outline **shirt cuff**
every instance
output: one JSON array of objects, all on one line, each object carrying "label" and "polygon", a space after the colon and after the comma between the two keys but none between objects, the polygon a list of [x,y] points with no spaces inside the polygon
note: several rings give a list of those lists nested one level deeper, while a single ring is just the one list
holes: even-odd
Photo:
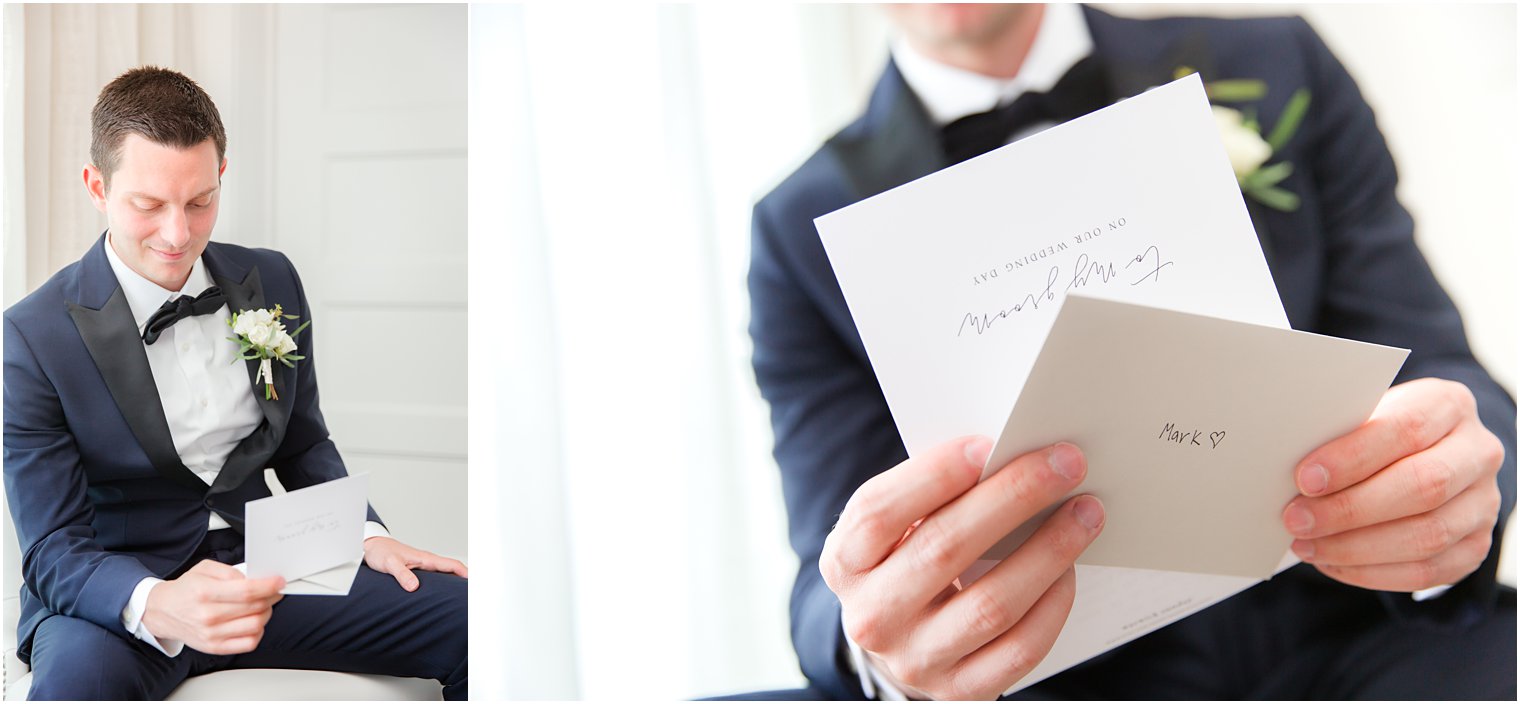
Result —
[{"label": "shirt cuff", "polygon": [[143,579],[136,585],[122,614],[122,623],[125,629],[135,637],[145,642],[165,655],[172,658],[180,654],[184,646],[183,642],[166,639],[161,641],[154,636],[142,622],[142,617],[145,613],[149,594],[153,587],[165,581],[154,577],[148,577]]},{"label": "shirt cuff", "polygon": [[391,537],[391,535],[383,525],[373,521],[366,521],[364,528],[364,534],[363,539],[366,540],[373,537]]},{"label": "shirt cuff", "polygon": [[1417,602],[1422,602],[1435,599],[1439,597],[1451,589],[1455,585],[1447,584],[1416,591],[1411,593],[1412,599]]},{"label": "shirt cuff", "polygon": [[910,701],[907,697],[893,684],[877,672],[864,650],[849,637],[848,633],[843,633],[849,651],[850,661],[859,677],[861,686],[866,698],[881,701]]}]

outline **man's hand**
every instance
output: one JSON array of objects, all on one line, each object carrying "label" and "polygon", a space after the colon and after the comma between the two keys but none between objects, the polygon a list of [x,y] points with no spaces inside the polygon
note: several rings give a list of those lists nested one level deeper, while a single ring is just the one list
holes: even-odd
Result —
[{"label": "man's hand", "polygon": [[1462,383],[1422,378],[1389,389],[1369,420],[1356,430],[1315,450],[1296,467],[1296,483],[1302,495],[1289,503],[1283,514],[1284,525],[1297,538],[1291,546],[1295,553],[1327,575],[1342,582],[1371,589],[1408,592],[1456,582],[1476,570],[1488,554],[1501,500],[1496,478],[1505,453],[1501,442],[1480,423],[1472,394]]},{"label": "man's hand", "polygon": [[254,650],[262,638],[264,627],[272,614],[271,607],[283,597],[279,592],[285,585],[284,579],[278,576],[260,579],[248,579],[234,567],[204,559],[178,578],[157,584],[150,590],[142,621],[155,638],[179,641],[200,652],[220,655],[245,653]]},{"label": "man's hand", "polygon": [[819,562],[827,585],[840,597],[844,631],[866,652],[876,667],[912,697],[953,699],[994,698],[1029,672],[1045,657],[1068,616],[1075,593],[1074,560],[1099,533],[1105,520],[1102,504],[1092,496],[1079,496],[1063,505],[1012,555],[964,590],[951,583],[995,542],[1079,485],[1085,475],[1085,459],[1077,447],[1064,443],[1020,457],[979,485],[980,470],[992,447],[987,438],[963,438],[940,446],[870,479],[854,493],[827,539]]},{"label": "man's hand", "polygon": [[462,562],[408,546],[390,537],[377,536],[364,540],[364,562],[375,571],[391,574],[402,588],[409,592],[415,591],[421,583],[411,569],[421,569],[434,572],[451,573],[467,578],[467,568]]}]

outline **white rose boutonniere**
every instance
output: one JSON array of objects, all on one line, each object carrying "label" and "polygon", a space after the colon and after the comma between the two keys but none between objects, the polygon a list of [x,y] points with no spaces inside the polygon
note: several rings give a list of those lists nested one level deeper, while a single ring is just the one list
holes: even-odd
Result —
[{"label": "white rose boutonniere", "polygon": [[293,338],[311,324],[308,320],[292,332],[287,332],[282,321],[296,319],[300,316],[284,314],[281,306],[277,305],[272,309],[244,310],[233,314],[227,322],[234,334],[229,340],[239,344],[238,359],[247,361],[260,360],[260,367],[254,383],[264,382],[265,386],[265,400],[279,400],[274,387],[272,362],[277,361],[290,368],[294,368],[294,361],[303,360],[305,356],[294,354],[298,347]]},{"label": "white rose boutonniere", "polygon": [[[1268,164],[1292,137],[1303,120],[1310,101],[1309,90],[1301,88],[1293,93],[1273,129],[1264,136],[1252,106],[1243,111],[1217,105],[1213,106],[1216,123],[1232,167],[1243,194],[1269,207],[1285,211],[1295,211],[1300,205],[1300,196],[1278,186],[1292,173],[1293,165],[1285,160]],[[1264,81],[1250,79],[1231,79],[1205,83],[1205,89],[1210,100],[1234,103],[1245,103],[1257,101],[1265,97],[1268,89]],[[1194,71],[1183,66],[1175,72],[1179,78]]]},{"label": "white rose boutonniere", "polygon": [[1212,109],[1226,152],[1237,179],[1243,179],[1257,170],[1271,155],[1272,149],[1258,132],[1246,126],[1243,115],[1239,110],[1213,105]]}]

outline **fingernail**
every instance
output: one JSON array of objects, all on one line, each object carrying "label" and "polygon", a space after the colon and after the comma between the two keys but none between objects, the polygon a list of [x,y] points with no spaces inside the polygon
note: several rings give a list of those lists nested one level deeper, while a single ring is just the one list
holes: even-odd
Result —
[{"label": "fingernail", "polygon": [[1292,542],[1291,548],[1296,555],[1303,561],[1311,561],[1315,553],[1314,545],[1312,541],[1299,539]]},{"label": "fingernail", "polygon": [[984,436],[976,436],[967,441],[964,447],[964,453],[968,462],[977,467],[985,467],[992,450],[992,441]]},{"label": "fingernail", "polygon": [[1299,473],[1298,483],[1303,493],[1307,495],[1317,495],[1324,492],[1328,487],[1328,474],[1326,469],[1317,463],[1305,466]]},{"label": "fingernail", "polygon": [[1073,511],[1079,523],[1092,532],[1097,529],[1103,524],[1105,514],[1101,502],[1090,496],[1081,496],[1073,503]]},{"label": "fingernail", "polygon": [[1284,523],[1289,532],[1296,535],[1302,535],[1308,533],[1314,527],[1314,517],[1310,511],[1295,503],[1290,505],[1284,512]]},{"label": "fingernail", "polygon": [[1053,445],[1048,455],[1048,463],[1052,470],[1061,476],[1069,480],[1078,479],[1082,473],[1082,455],[1080,450],[1072,444],[1063,442]]}]

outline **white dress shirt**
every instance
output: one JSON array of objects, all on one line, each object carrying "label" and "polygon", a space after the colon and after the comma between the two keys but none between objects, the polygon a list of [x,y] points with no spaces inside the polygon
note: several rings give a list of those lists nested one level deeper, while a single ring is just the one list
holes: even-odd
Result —
[{"label": "white dress shirt", "polygon": [[892,58],[904,80],[921,102],[935,125],[942,127],[958,119],[1008,104],[1024,93],[1049,91],[1078,62],[1092,53],[1093,41],[1079,5],[1047,4],[1033,43],[1016,76],[1012,78],[996,78],[939,63],[916,50],[901,36],[894,40],[891,49]]},{"label": "white dress shirt", "polygon": [[[212,314],[186,317],[164,331],[153,345],[143,345],[179,460],[209,487],[213,484],[228,456],[264,419],[255,397],[246,364],[236,363],[238,348],[227,322],[231,314],[226,305]],[[167,301],[183,296],[196,296],[214,284],[201,258],[197,258],[182,289],[171,292],[131,270],[116,253],[108,232],[105,250],[108,261],[127,301],[140,335],[150,317]],[[137,584],[122,615],[122,624],[132,634],[173,658],[184,646],[178,641],[158,641],[140,621],[152,588],[164,580],[149,577]],[[211,512],[207,530],[227,529],[231,526],[217,513]],[[378,523],[366,522],[365,538],[389,534]]]}]

